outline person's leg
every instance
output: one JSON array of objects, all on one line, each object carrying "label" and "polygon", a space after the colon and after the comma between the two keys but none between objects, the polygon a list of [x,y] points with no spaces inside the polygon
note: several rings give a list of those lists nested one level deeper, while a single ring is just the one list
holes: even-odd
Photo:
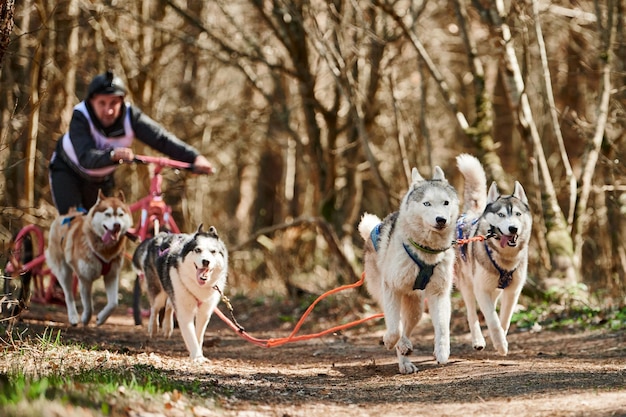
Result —
[{"label": "person's leg", "polygon": [[67,214],[72,207],[78,208],[83,205],[81,191],[83,180],[69,167],[59,158],[58,158],[50,165],[49,178],[53,203],[61,215]]},{"label": "person's leg", "polygon": [[105,197],[110,197],[113,191],[114,185],[114,181],[112,175],[105,180],[100,182],[83,181],[81,188],[82,200],[83,206],[87,211],[97,202],[98,196],[99,191],[101,190]]}]

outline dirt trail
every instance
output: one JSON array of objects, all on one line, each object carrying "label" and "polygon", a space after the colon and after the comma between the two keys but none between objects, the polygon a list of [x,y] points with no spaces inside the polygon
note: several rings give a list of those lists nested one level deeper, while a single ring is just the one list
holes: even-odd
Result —
[{"label": "dirt trail", "polygon": [[[415,344],[413,359],[420,371],[412,375],[400,375],[394,355],[379,345],[383,330],[382,321],[360,326],[341,334],[269,349],[247,344],[215,317],[209,325],[204,352],[211,362],[195,366],[186,359],[187,354],[178,329],[171,340],[148,340],[145,328],[133,326],[131,317],[121,310],[101,327],[66,327],[63,308],[35,308],[24,316],[30,332],[42,332],[45,327],[62,330],[64,341],[75,341],[88,348],[84,355],[106,355],[108,361],[152,364],[174,378],[193,379],[218,395],[214,401],[207,401],[199,415],[252,416],[361,416],[432,415],[445,416],[468,415],[493,416],[626,416],[626,332],[575,331],[569,332],[513,332],[509,337],[511,354],[506,357],[497,356],[489,344],[485,352],[476,352],[471,349],[468,336],[462,331],[453,331],[451,361],[443,367],[432,360],[432,328],[427,318],[423,320],[412,338]],[[279,314],[263,308],[250,312],[242,323],[255,336],[263,338],[286,336],[292,327],[270,319]],[[174,410],[164,410],[155,405],[154,415],[177,415]],[[261,325],[255,326],[254,317],[263,317]],[[132,412],[128,415],[151,415]]]}]

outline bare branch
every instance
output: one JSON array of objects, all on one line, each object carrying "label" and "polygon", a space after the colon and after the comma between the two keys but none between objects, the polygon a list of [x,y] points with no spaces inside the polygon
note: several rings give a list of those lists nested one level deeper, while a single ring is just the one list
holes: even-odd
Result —
[{"label": "bare branch", "polygon": [[331,251],[338,259],[350,276],[351,282],[356,282],[359,278],[348,259],[341,249],[340,242],[333,229],[323,218],[317,217],[309,217],[303,216],[286,223],[279,224],[257,230],[255,233],[246,240],[231,248],[231,252],[239,251],[258,240],[262,236],[271,235],[279,231],[288,229],[293,227],[306,226],[312,226],[317,227],[328,244]]},{"label": "bare branch", "polygon": [[449,87],[442,74],[439,72],[427,51],[417,36],[404,21],[402,17],[398,15],[390,5],[379,0],[374,0],[374,4],[379,7],[389,15],[399,26],[410,41],[412,45],[426,65],[430,74],[435,80],[443,97],[449,108],[455,116],[460,127],[464,132],[469,126],[466,117],[458,108],[458,101],[456,97]]},{"label": "bare branch", "polygon": [[577,217],[574,232],[575,252],[580,257],[582,253],[582,247],[584,242],[583,235],[589,220],[589,215],[587,207],[592,188],[592,183],[596,165],[598,160],[602,143],[604,139],[608,116],[611,93],[611,70],[613,62],[611,51],[611,46],[615,40],[617,23],[616,2],[609,0],[608,5],[608,14],[606,28],[607,34],[602,38],[605,39],[602,54],[602,86],[600,98],[598,105],[597,117],[595,131],[591,143],[591,148],[588,154],[582,170],[580,195],[577,208]]},{"label": "bare branch", "polygon": [[568,230],[571,232],[574,216],[577,194],[577,183],[568,157],[560,127],[552,86],[552,82],[548,65],[548,59],[543,35],[538,16],[538,4],[537,0],[532,0],[532,10],[539,49],[543,73],[544,83],[553,129],[561,155],[561,161],[565,169],[566,180],[569,184],[569,212],[567,218]]}]

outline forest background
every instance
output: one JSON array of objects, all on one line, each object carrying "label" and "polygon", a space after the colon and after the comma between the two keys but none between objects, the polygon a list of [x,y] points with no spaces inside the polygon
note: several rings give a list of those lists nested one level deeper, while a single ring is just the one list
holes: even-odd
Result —
[{"label": "forest background", "polygon": [[[210,177],[166,171],[166,197],[184,231],[194,231],[199,223],[215,225],[230,249],[230,291],[251,295],[315,292],[359,279],[361,240],[355,228],[364,210],[382,216],[396,209],[415,165],[427,178],[438,164],[456,188],[463,186],[453,158],[464,151],[478,156],[502,191],[511,192],[514,179],[520,181],[528,194],[534,222],[526,296],[565,301],[578,300],[606,306],[625,304],[626,252],[625,77],[626,49],[624,1],[528,1],[252,0],[179,1],[4,0],[0,7],[0,233],[3,256],[13,233],[32,222],[46,229],[54,217],[48,181],[48,163],[57,139],[68,127],[74,105],[83,99],[92,76],[112,68],[129,87],[128,99],[175,134],[200,149],[215,165],[218,173]],[[148,168],[129,164],[118,169],[117,183],[131,202],[147,193]],[[136,153],[153,153],[136,142]]]}]

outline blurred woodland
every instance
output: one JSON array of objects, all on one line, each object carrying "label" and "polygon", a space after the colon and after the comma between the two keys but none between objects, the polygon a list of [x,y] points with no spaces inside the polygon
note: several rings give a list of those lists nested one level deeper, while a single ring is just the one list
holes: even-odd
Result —
[{"label": "blurred woodland", "polygon": [[[438,164],[457,188],[463,185],[453,158],[464,151],[478,156],[502,191],[511,192],[514,179],[524,184],[535,220],[526,294],[540,296],[550,291],[607,303],[624,303],[626,295],[626,90],[625,2],[620,0],[545,1],[394,0],[103,0],[4,0],[0,12],[0,212],[0,240],[6,246],[18,228],[33,222],[45,228],[56,214],[50,198],[47,167],[54,145],[69,123],[73,107],[85,97],[87,84],[98,73],[111,68],[127,83],[130,93],[127,98],[182,139],[200,148],[218,171],[212,178],[167,170],[165,183],[167,198],[185,232],[195,230],[199,222],[215,225],[230,249],[230,290],[246,294],[319,290],[354,281],[361,275],[358,221],[364,210],[383,216],[395,209],[407,188],[412,165],[427,177]],[[117,183],[131,202],[147,193],[148,168],[131,165],[118,168]],[[137,144],[136,153],[152,153]]]}]

